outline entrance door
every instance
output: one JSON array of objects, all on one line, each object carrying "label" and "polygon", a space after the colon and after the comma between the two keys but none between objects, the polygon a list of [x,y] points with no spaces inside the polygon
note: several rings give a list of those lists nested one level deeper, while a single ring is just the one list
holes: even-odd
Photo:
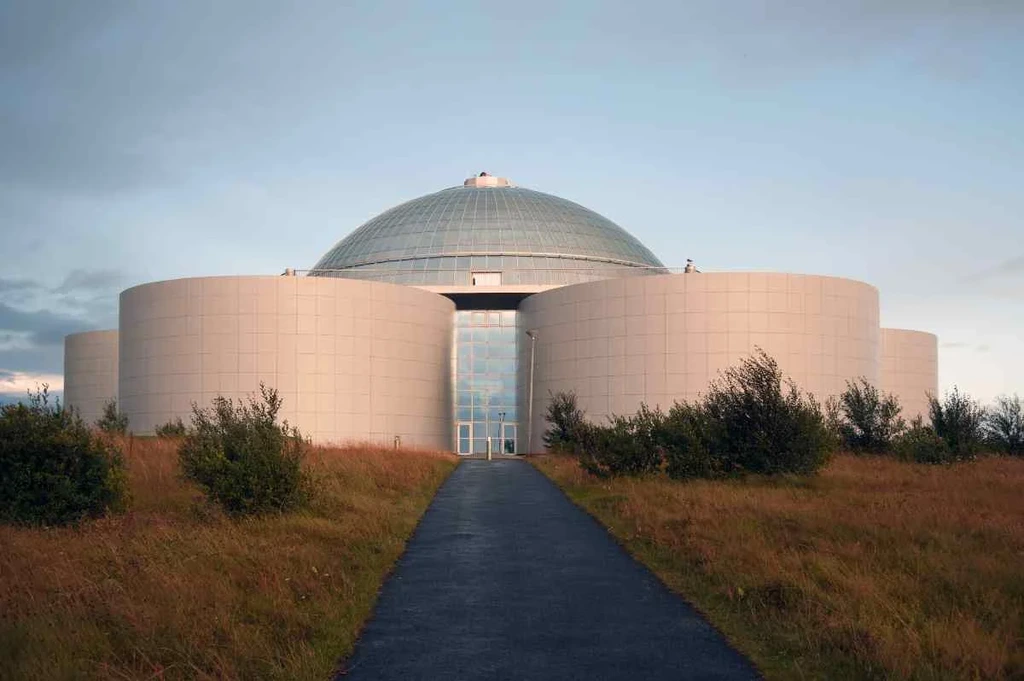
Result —
[{"label": "entrance door", "polygon": [[503,454],[517,454],[516,445],[517,426],[514,424],[504,424],[503,428],[502,438]]},{"label": "entrance door", "polygon": [[458,442],[457,453],[460,455],[467,455],[472,453],[472,423],[458,423]]}]

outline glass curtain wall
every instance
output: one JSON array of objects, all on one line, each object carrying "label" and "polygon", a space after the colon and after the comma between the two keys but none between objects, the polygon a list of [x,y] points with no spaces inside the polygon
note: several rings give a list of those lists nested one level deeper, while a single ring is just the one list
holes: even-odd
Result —
[{"label": "glass curtain wall", "polygon": [[459,454],[486,453],[488,436],[492,439],[492,451],[510,453],[518,452],[517,438],[516,387],[518,363],[517,347],[518,339],[517,314],[515,310],[484,311],[480,310],[461,310],[456,312],[455,405],[456,441]]}]

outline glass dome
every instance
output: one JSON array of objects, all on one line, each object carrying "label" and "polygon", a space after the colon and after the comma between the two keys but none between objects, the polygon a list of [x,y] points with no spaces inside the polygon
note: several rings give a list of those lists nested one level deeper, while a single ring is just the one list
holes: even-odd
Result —
[{"label": "glass dome", "polygon": [[558,285],[603,279],[666,272],[662,263],[632,235],[608,219],[580,205],[558,197],[512,185],[506,180],[484,174],[453,187],[403,203],[366,222],[328,251],[311,270],[309,275],[363,278],[413,285],[469,286],[474,283],[489,285]]}]

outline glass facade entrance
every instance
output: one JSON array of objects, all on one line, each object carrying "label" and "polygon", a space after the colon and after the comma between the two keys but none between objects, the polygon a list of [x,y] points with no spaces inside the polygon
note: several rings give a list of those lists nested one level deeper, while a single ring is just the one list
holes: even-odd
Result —
[{"label": "glass facade entrance", "polygon": [[457,453],[461,455],[472,454],[472,423],[457,423],[458,430],[457,439]]},{"label": "glass facade entrance", "polygon": [[516,397],[518,327],[516,310],[460,310],[456,312],[455,347],[455,414],[457,451],[462,454],[487,452],[487,437],[491,438],[493,452],[516,453],[518,449],[516,439],[517,428]]}]

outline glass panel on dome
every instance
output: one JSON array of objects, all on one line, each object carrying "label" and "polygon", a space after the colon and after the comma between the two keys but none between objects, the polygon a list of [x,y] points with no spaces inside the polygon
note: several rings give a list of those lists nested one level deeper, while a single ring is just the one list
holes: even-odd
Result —
[{"label": "glass panel on dome", "polygon": [[[451,280],[469,285],[473,271],[503,272],[502,283],[549,284],[665,272],[657,258],[636,239],[606,218],[571,201],[520,187],[501,185],[493,187],[458,186],[409,201],[376,216],[336,244],[313,268],[313,275],[353,277],[420,284],[425,279],[438,280],[431,272],[459,272]],[[446,257],[439,269],[435,262],[425,271],[416,262],[388,270],[388,261],[427,255]],[[530,254],[547,257],[556,254],[574,257],[573,267],[563,270],[550,264],[543,266],[531,261]],[[609,260],[627,264],[614,265]]]}]

